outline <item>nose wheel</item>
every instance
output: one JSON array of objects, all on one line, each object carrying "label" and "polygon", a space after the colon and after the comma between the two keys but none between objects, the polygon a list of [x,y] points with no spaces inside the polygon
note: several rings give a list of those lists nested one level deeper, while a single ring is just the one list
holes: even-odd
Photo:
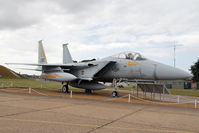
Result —
[{"label": "nose wheel", "polygon": [[117,83],[118,81],[121,82],[119,79],[117,82],[117,79],[113,79],[112,86],[113,84],[114,90],[112,93],[112,97],[118,97],[118,88]]},{"label": "nose wheel", "polygon": [[118,92],[117,91],[113,91],[112,93],[112,97],[118,97]]}]

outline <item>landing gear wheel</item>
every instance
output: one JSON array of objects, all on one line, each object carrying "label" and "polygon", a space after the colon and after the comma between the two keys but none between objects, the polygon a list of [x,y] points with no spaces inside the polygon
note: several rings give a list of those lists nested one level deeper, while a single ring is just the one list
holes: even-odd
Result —
[{"label": "landing gear wheel", "polygon": [[85,93],[90,94],[92,94],[92,90],[88,89],[87,90],[86,88]]},{"label": "landing gear wheel", "polygon": [[118,97],[118,92],[117,91],[113,91],[112,93],[112,97]]},{"label": "landing gear wheel", "polygon": [[64,93],[68,93],[68,86],[66,85],[65,84],[62,88],[62,92]]}]

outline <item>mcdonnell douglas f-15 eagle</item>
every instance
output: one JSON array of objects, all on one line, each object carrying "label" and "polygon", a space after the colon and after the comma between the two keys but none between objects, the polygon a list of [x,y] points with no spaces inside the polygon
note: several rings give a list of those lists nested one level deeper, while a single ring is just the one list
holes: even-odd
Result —
[{"label": "mcdonnell douglas f-15 eagle", "polygon": [[[62,82],[63,84],[62,93],[68,93],[68,85],[79,88],[83,88],[87,92],[91,93],[92,90],[96,90],[105,89],[106,86],[99,82],[111,82],[117,79],[132,79],[155,80],[161,80],[186,79],[192,76],[192,75],[182,70],[160,63],[151,60],[143,57],[140,53],[134,52],[125,52],[121,53],[98,60],[89,62],[74,63],[72,59],[71,55],[68,49],[67,44],[63,44],[63,64],[48,64],[42,43],[42,41],[39,41],[38,58],[38,64],[9,63],[7,64],[27,65],[38,66],[37,71],[42,71],[41,77],[48,80],[52,80]],[[112,92],[113,96],[117,96],[117,89]]]}]

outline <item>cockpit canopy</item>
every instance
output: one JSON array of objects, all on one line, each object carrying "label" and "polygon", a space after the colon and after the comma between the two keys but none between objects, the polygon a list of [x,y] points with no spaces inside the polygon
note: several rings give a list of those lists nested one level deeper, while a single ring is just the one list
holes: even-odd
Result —
[{"label": "cockpit canopy", "polygon": [[147,59],[143,57],[140,53],[134,52],[123,52],[112,56],[111,57],[123,59],[136,60],[143,60]]}]

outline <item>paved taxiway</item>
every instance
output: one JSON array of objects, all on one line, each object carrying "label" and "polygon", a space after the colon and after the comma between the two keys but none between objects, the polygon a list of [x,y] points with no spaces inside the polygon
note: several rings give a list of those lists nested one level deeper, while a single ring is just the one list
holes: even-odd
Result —
[{"label": "paved taxiway", "polygon": [[170,107],[154,105],[147,105],[130,103],[112,102],[108,102],[93,100],[79,99],[75,98],[73,99],[62,97],[62,98],[50,96],[39,96],[33,95],[12,93],[4,92],[0,92],[0,133],[40,133],[38,132],[46,133],[64,133],[62,132],[75,133],[79,132],[82,133],[90,132],[97,133],[105,132],[110,133],[110,132],[119,133],[146,133],[176,133],[199,132],[199,109],[194,109],[178,107]]}]

